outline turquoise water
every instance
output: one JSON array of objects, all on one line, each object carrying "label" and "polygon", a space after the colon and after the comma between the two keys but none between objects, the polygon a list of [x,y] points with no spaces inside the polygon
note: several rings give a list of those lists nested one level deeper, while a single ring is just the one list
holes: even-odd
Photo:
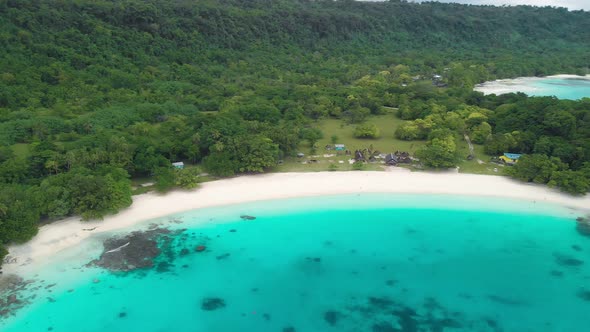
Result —
[{"label": "turquoise water", "polygon": [[555,96],[560,99],[568,99],[575,100],[590,97],[590,79],[567,79],[547,78],[530,84],[534,87],[539,89],[528,93],[526,93],[532,96]]},{"label": "turquoise water", "polygon": [[[100,255],[99,245],[106,235],[87,241],[81,248],[61,253],[57,260],[43,268],[35,278],[37,290],[29,290],[27,295],[37,295],[31,304],[0,324],[4,332],[39,331],[195,331],[281,331],[285,332],[318,331],[589,331],[590,301],[579,294],[590,285],[590,240],[575,232],[574,212],[561,208],[522,202],[447,196],[406,196],[366,194],[266,202],[195,211],[153,221],[172,229],[187,229],[174,237],[163,254],[170,265],[168,271],[148,270],[114,274],[97,268],[88,268],[83,264]],[[202,305],[206,298],[220,299],[226,305],[214,310],[203,310]],[[238,217],[244,213],[255,216],[255,220],[245,221]],[[208,249],[201,253],[192,249],[204,244]],[[190,255],[179,255],[182,248],[190,248]]]},{"label": "turquoise water", "polygon": [[522,92],[530,96],[554,96],[560,99],[578,100],[584,98],[590,98],[590,77],[570,78],[564,78],[546,77],[544,78],[522,78],[511,80],[506,80],[490,82],[485,83],[476,89],[487,94],[492,93],[500,94],[514,92]]}]

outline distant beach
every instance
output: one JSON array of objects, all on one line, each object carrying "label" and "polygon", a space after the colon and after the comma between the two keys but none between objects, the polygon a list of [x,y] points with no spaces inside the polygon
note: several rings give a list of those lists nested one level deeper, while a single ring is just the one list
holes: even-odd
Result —
[{"label": "distant beach", "polygon": [[36,264],[44,262],[52,255],[67,248],[78,244],[85,239],[96,234],[130,227],[144,221],[177,213],[202,208],[276,199],[359,193],[447,194],[452,195],[498,197],[536,202],[541,210],[544,202],[575,209],[588,209],[590,205],[590,196],[578,197],[569,196],[543,186],[518,182],[506,177],[468,174],[415,172],[400,169],[390,172],[331,172],[309,173],[279,173],[243,176],[204,183],[198,189],[191,191],[176,191],[163,195],[152,193],[136,196],[131,207],[115,215],[109,216],[101,221],[82,222],[79,217],[73,217],[49,224],[41,227],[38,235],[27,243],[10,247],[10,256],[18,261],[14,264],[4,264],[4,273],[18,273],[24,270],[34,269]]},{"label": "distant beach", "polygon": [[[566,74],[556,75],[544,77],[520,77],[512,79],[502,79],[483,83],[476,86],[474,90],[484,93],[484,95],[494,94],[499,95],[509,93],[521,92],[533,96],[555,95],[559,98],[568,99],[579,99],[583,97],[590,97],[590,89],[585,89],[582,87],[576,87],[568,86],[567,82],[576,81],[574,80],[587,81],[590,86],[590,75],[582,76]],[[561,79],[564,84],[559,84]]]}]

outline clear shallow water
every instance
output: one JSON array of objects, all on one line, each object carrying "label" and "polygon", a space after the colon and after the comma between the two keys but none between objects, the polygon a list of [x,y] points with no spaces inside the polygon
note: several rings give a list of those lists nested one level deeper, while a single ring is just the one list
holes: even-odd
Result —
[{"label": "clear shallow water", "polygon": [[488,94],[498,94],[522,92],[530,96],[554,96],[560,99],[565,99],[576,100],[584,98],[590,98],[590,77],[585,77],[576,78],[560,78],[552,77],[538,78],[534,77],[528,78],[521,78],[487,82],[478,86],[475,90]]},{"label": "clear shallow water", "polygon": [[[86,243],[83,252],[64,252],[60,259],[39,272],[37,298],[16,316],[0,324],[3,331],[278,331],[588,331],[590,303],[577,295],[582,288],[590,288],[590,240],[575,232],[572,211],[544,205],[538,208],[529,203],[447,196],[352,195],[267,202],[196,211],[156,221],[173,229],[188,228],[173,239],[164,256],[172,265],[166,273],[153,270],[114,275],[100,269],[83,267],[83,263],[100,255],[100,249],[93,248],[105,235]],[[205,298],[221,298],[226,306],[210,312],[201,308]],[[243,213],[257,216],[257,220],[243,221],[238,217]],[[207,251],[199,253],[193,250],[196,245],[207,245]],[[566,259],[577,259],[582,265],[564,264]],[[190,255],[180,256],[182,248],[190,248]]]}]

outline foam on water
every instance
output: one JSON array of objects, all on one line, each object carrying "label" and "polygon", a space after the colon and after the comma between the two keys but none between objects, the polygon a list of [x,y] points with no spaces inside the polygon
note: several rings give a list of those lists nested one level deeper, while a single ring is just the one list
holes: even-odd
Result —
[{"label": "foam on water", "polygon": [[500,94],[521,92],[531,96],[554,96],[560,99],[565,99],[576,100],[590,97],[590,76],[582,76],[578,77],[568,76],[551,76],[542,78],[534,77],[527,77],[523,78],[509,79],[486,82],[477,86],[474,90],[489,94]]},{"label": "foam on water", "polygon": [[[589,326],[590,302],[581,295],[590,285],[590,239],[578,234],[572,221],[576,213],[565,208],[515,201],[447,196],[364,194],[264,202],[201,210],[151,221],[176,230],[187,229],[172,238],[163,250],[161,261],[171,264],[148,270],[114,274],[97,268],[85,267],[85,263],[100,255],[102,235],[84,243],[83,247],[64,252],[39,272],[27,295],[37,295],[31,304],[0,324],[3,332],[35,331],[217,331],[418,331],[422,329],[436,331],[586,331]],[[196,245],[206,245],[207,251],[195,252]],[[247,221],[240,218],[243,213],[257,218]],[[181,255],[182,249],[189,249],[189,254]]]}]

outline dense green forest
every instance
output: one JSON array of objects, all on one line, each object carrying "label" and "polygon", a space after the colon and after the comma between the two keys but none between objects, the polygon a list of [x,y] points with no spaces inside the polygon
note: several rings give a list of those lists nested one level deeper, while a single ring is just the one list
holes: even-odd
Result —
[{"label": "dense green forest", "polygon": [[[302,144],[313,146],[325,134],[317,127],[317,120],[331,118],[358,125],[354,134],[368,139],[386,135],[425,143],[416,154],[426,167],[454,167],[460,158],[455,145],[467,133],[492,156],[507,151],[528,154],[508,173],[521,180],[552,184],[572,193],[586,193],[590,187],[590,100],[566,101],[549,98],[528,98],[523,95],[486,96],[472,91],[473,85],[490,79],[562,73],[586,74],[590,65],[590,13],[559,8],[471,6],[433,3],[279,0],[174,0],[0,0],[0,246],[29,239],[36,233],[39,223],[74,215],[97,219],[131,204],[131,179],[154,178],[157,190],[196,186],[201,168],[216,177],[272,170],[279,160],[295,155]],[[394,132],[378,132],[364,121],[393,109],[395,116],[408,121]],[[177,161],[199,166],[176,170],[170,164]],[[433,84],[435,73],[442,78]]]}]

